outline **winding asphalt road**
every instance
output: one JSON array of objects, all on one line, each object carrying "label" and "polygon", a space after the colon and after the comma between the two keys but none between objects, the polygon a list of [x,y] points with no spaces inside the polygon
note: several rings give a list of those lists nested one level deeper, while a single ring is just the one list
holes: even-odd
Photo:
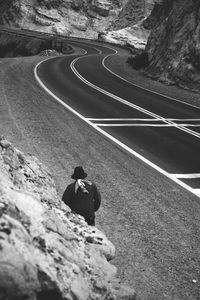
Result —
[{"label": "winding asphalt road", "polygon": [[[53,171],[57,186],[61,195],[68,181],[74,166],[77,162],[83,163],[98,184],[102,193],[102,207],[97,215],[97,226],[104,231],[116,247],[116,257],[113,262],[117,267],[121,280],[134,287],[142,300],[200,300],[200,204],[198,196],[199,180],[198,139],[199,109],[139,88],[121,79],[106,69],[107,56],[116,52],[99,44],[70,41],[71,44],[79,45],[88,52],[83,56],[71,55],[67,57],[58,57],[37,65],[35,76],[46,91],[52,95],[54,99],[48,96],[36,83],[32,73],[32,68],[41,58],[37,57],[2,60],[0,72],[1,105],[0,118],[1,133],[17,144],[19,148],[35,155]],[[186,190],[176,184],[182,185]]]},{"label": "winding asphalt road", "polygon": [[70,41],[70,43],[84,49],[82,56],[73,55],[71,56],[52,58],[38,64],[35,70],[35,76],[44,89],[62,104],[108,138],[130,153],[136,156],[159,172],[165,175],[194,194],[200,197],[200,161],[199,157],[200,149],[200,108],[185,103],[142,88],[134,85],[115,74],[106,65],[106,61],[109,56],[116,54],[116,50],[106,46],[78,41]]}]

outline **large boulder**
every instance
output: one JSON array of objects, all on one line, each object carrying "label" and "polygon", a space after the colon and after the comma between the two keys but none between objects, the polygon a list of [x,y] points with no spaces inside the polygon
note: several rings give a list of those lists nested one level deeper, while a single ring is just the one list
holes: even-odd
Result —
[{"label": "large boulder", "polygon": [[135,299],[135,291],[122,285],[116,277],[116,268],[108,262],[115,256],[115,248],[105,235],[96,228],[87,225],[81,216],[73,214],[70,210],[59,198],[52,178],[47,168],[31,155],[25,155],[16,149],[6,140],[0,138],[0,300],[36,300],[87,299]]}]

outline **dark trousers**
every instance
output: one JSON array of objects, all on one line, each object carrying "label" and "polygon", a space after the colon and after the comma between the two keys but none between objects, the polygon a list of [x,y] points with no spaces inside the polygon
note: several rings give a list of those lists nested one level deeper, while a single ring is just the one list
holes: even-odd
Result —
[{"label": "dark trousers", "polygon": [[87,225],[95,226],[95,216],[89,218],[85,218],[85,221],[89,224]]}]

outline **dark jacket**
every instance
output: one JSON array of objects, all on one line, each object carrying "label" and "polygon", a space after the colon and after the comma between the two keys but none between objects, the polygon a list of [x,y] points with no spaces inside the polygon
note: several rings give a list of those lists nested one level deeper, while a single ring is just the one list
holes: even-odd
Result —
[{"label": "dark jacket", "polygon": [[83,180],[87,192],[82,192],[84,191],[80,188],[79,187],[75,193],[75,186],[76,182],[72,183],[73,184],[68,185],[63,195],[62,200],[67,205],[71,208],[71,210],[78,214],[82,215],[85,219],[89,219],[94,217],[95,213],[99,208],[101,203],[101,197],[99,192],[96,186],[93,182],[85,180]]}]

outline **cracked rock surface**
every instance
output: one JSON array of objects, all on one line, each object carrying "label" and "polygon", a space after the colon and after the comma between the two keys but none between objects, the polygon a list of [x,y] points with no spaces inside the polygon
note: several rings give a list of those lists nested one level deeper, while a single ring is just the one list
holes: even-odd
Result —
[{"label": "cracked rock surface", "polygon": [[169,84],[177,84],[180,86],[194,90],[199,92],[200,88],[200,17],[200,4],[199,0],[189,1],[191,0],[170,0],[162,1],[160,0],[155,6],[149,18],[145,22],[145,27],[151,29],[151,34],[149,38],[146,50],[148,51],[150,63],[149,67],[147,71],[152,77]]},{"label": "cracked rock surface", "polygon": [[73,214],[67,206],[60,200],[50,173],[47,168],[31,155],[25,155],[13,147],[9,142],[2,138],[0,142],[0,299],[10,300],[15,299],[40,300],[47,299],[51,300],[66,299],[135,299],[135,292],[130,288],[121,284],[116,277],[116,267],[108,262],[115,256],[115,249],[113,245],[100,230],[94,227],[87,225],[81,216]]}]

